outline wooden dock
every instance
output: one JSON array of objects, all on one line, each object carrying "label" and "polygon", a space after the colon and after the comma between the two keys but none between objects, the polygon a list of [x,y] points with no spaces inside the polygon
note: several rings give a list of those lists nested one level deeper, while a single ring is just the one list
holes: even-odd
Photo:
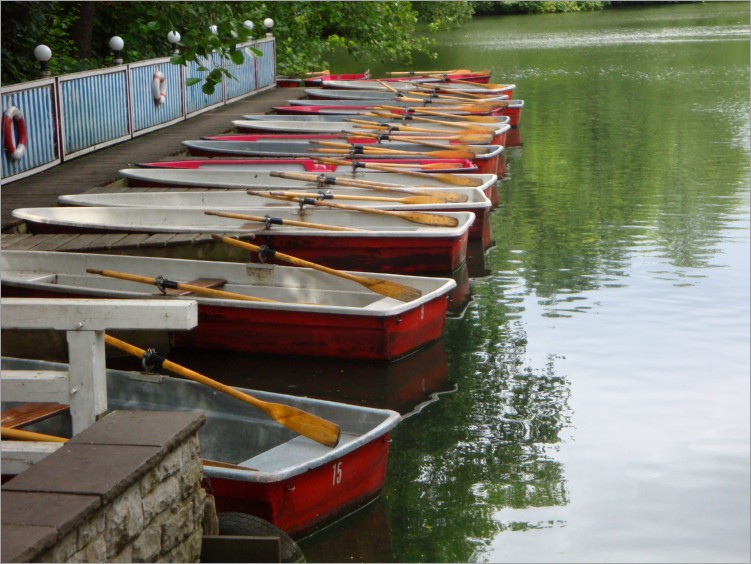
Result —
[{"label": "wooden dock", "polygon": [[[283,104],[286,100],[300,98],[304,94],[302,88],[274,88],[226,105],[214,108],[198,116],[157,131],[85,155],[36,174],[2,186],[1,198],[2,249],[32,248],[40,250],[81,250],[83,244],[88,251],[127,244],[131,245],[139,238],[138,244],[176,244],[187,236],[150,236],[125,235],[33,236],[12,233],[23,223],[10,215],[15,208],[56,206],[59,195],[83,193],[119,180],[118,171],[139,162],[164,160],[168,157],[177,157],[187,154],[181,141],[234,131],[231,121],[245,114],[271,113],[272,106]],[[194,234],[188,236],[189,242],[197,238]]]}]

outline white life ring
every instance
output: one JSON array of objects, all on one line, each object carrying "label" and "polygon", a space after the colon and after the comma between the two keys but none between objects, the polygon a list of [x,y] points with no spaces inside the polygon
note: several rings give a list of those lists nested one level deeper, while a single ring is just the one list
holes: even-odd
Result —
[{"label": "white life ring", "polygon": [[165,103],[167,94],[167,86],[164,75],[161,71],[156,71],[153,76],[152,87],[152,95],[154,99],[157,104],[161,104]]},{"label": "white life ring", "polygon": [[[24,156],[27,142],[27,133],[25,121],[22,113],[16,106],[9,106],[4,113],[3,118],[3,144],[11,159],[15,160],[19,160]],[[18,142],[16,143],[16,139],[15,131],[17,127],[18,133]]]}]

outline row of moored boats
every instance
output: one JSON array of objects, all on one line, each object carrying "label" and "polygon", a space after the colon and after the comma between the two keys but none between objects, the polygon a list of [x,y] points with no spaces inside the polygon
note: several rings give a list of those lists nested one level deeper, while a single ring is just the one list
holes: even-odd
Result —
[{"label": "row of moored boats", "polygon": [[[134,298],[164,296],[198,301],[199,322],[195,329],[170,335],[174,346],[245,353],[393,362],[442,338],[450,295],[458,286],[453,274],[465,264],[471,243],[486,249],[492,242],[489,215],[498,202],[497,181],[506,174],[506,148],[516,142],[523,101],[512,98],[514,85],[489,83],[490,73],[457,69],[432,73],[395,73],[380,80],[364,75],[319,74],[306,81],[303,99],[292,99],[271,114],[238,116],[233,134],[183,141],[188,155],[175,160],[142,163],[120,171],[123,180],[118,186],[62,196],[57,207],[16,209],[14,213],[31,233],[207,233],[210,241],[187,259],[64,252],[2,251],[2,295],[24,297]],[[202,455],[221,464],[204,466],[220,511],[255,514],[297,537],[375,498],[384,485],[390,432],[401,419],[395,411],[251,390],[243,391],[273,403],[295,407],[337,427],[336,447],[297,432],[267,414],[197,383],[169,378],[145,379],[111,369],[108,374],[109,408],[122,409],[202,410],[209,421],[201,432]],[[4,369],[39,368],[41,362],[4,358]]]}]

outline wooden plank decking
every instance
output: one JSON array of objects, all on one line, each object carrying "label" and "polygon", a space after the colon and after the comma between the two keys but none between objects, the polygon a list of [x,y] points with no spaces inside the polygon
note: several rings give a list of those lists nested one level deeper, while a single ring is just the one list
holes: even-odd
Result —
[{"label": "wooden plank decking", "polygon": [[[2,248],[34,248],[40,250],[53,250],[47,246],[54,245],[57,250],[78,250],[85,237],[98,246],[114,244],[101,238],[108,236],[78,235],[79,240],[76,244],[71,239],[57,235],[41,239],[37,236],[4,234],[13,230],[20,222],[10,215],[15,208],[56,206],[59,195],[83,193],[118,180],[118,171],[139,162],[160,160],[186,154],[181,141],[234,131],[231,121],[245,114],[260,113],[271,113],[271,106],[282,105],[285,100],[303,97],[303,88],[274,88],[238,101],[208,111],[201,115],[178,123],[169,127],[88,154],[26,178],[3,185],[0,191],[2,232]],[[187,236],[172,236],[173,245]],[[144,237],[133,235],[117,235],[121,238]],[[197,238],[194,234],[187,237],[189,243]]]}]

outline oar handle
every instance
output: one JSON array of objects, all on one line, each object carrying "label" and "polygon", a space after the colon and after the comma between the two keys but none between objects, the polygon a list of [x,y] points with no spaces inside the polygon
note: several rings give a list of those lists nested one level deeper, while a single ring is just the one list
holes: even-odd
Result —
[{"label": "oar handle", "polygon": [[[222,392],[259,409],[281,424],[293,430],[327,446],[333,447],[338,444],[340,436],[340,427],[334,423],[294,407],[276,403],[263,401],[187,368],[153,354],[164,369]],[[142,359],[146,353],[145,350],[105,334],[105,342],[110,345]]]},{"label": "oar handle", "polygon": [[67,438],[45,434],[18,429],[7,427],[1,427],[0,432],[1,438],[10,440],[31,441],[51,442],[64,443],[68,441]]},{"label": "oar handle", "polygon": [[414,212],[386,210],[375,208],[342,204],[338,204],[310,199],[307,203],[317,206],[333,208],[394,217],[415,223],[434,226],[445,227],[456,227],[458,224],[458,220],[451,216],[419,212]]},{"label": "oar handle", "polygon": [[330,274],[356,281],[358,277],[345,272],[328,267],[276,251],[266,251],[260,246],[233,238],[212,234],[213,239],[241,248],[261,254],[265,252],[272,252],[274,257],[278,259],[298,266],[312,268]]},{"label": "oar handle", "polygon": [[234,219],[263,223],[265,224],[269,221],[275,224],[333,231],[360,231],[359,229],[339,226],[284,219],[267,217],[236,213],[206,210],[203,214]]},{"label": "oar handle", "polygon": [[167,288],[178,289],[218,298],[258,302],[280,303],[274,300],[208,288],[191,284],[176,282],[167,279],[150,277],[129,273],[107,270],[103,270],[87,268],[88,273],[101,275],[107,277],[115,278],[152,285],[162,288]]}]

